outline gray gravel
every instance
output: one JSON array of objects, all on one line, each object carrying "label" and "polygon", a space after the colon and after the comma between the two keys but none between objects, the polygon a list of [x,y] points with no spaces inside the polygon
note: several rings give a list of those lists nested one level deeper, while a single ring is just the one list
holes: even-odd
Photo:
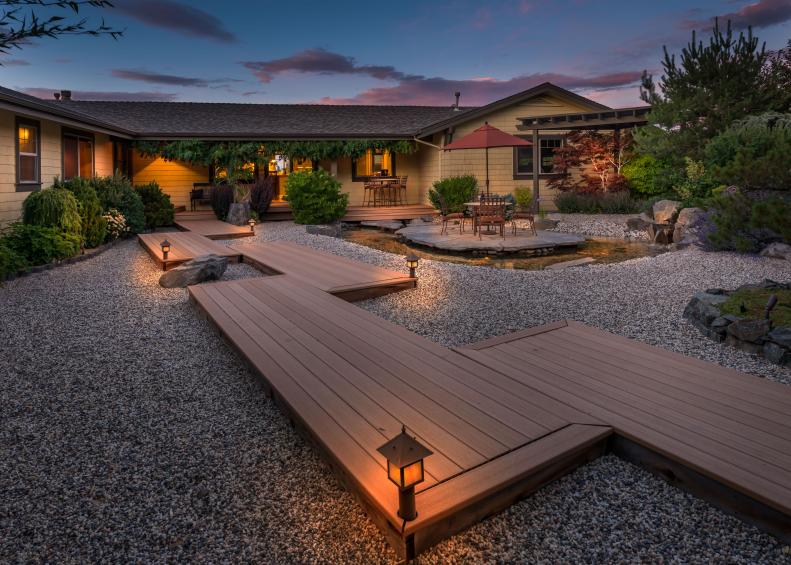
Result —
[{"label": "gray gravel", "polygon": [[648,234],[644,231],[630,230],[626,224],[627,219],[640,216],[637,214],[600,214],[596,215],[584,214],[569,214],[553,213],[548,215],[549,219],[558,220],[557,226],[552,231],[557,231],[580,234],[595,237],[612,237],[639,240],[648,240]]},{"label": "gray gravel", "polygon": [[[320,457],[294,432],[281,412],[266,399],[256,379],[188,304],[185,290],[158,287],[159,271],[135,242],[127,242],[92,260],[10,282],[0,289],[0,400],[0,561],[132,561],[393,562],[396,556],[350,495],[341,489]],[[572,317],[625,335],[789,383],[791,372],[701,338],[680,316],[687,297],[698,288],[735,285],[762,277],[791,279],[787,264],[774,260],[686,251],[612,265],[593,266],[554,273],[498,270],[428,261],[421,262],[419,289],[359,304],[443,344],[457,344],[559,318]],[[602,562],[607,561],[788,562],[789,557],[774,539],[616,458],[604,456],[504,512],[437,546],[421,558],[421,562]],[[403,258],[330,238],[305,235],[304,229],[287,224],[265,224],[257,240],[284,238],[391,268],[403,268]],[[230,266],[225,278],[259,276],[249,266]],[[475,321],[485,302],[488,315]]]}]

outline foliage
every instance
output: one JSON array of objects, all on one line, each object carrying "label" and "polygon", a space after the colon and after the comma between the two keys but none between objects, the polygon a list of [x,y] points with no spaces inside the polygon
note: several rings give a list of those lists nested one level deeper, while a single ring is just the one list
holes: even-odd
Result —
[{"label": "foliage", "polygon": [[327,172],[322,170],[315,171],[304,171],[290,174],[287,179],[285,199],[289,202],[296,224],[319,224],[328,223],[338,220],[345,214],[348,203],[348,195],[341,192],[341,183]]},{"label": "foliage", "polygon": [[683,203],[690,205],[703,201],[711,197],[718,184],[707,171],[703,163],[687,157],[685,159],[686,166],[684,178],[674,186],[674,190]]},{"label": "foliage", "polygon": [[705,150],[706,161],[716,179],[725,184],[736,185],[743,189],[791,190],[791,166],[788,161],[791,154],[791,114],[765,113],[757,116],[751,116],[736,122],[709,142]]},{"label": "foliage", "polygon": [[663,169],[662,165],[653,155],[643,154],[634,158],[624,165],[622,169],[622,173],[626,180],[628,188],[634,193],[642,195],[655,195],[667,192],[669,187],[662,181],[663,177]]},{"label": "foliage", "polygon": [[172,225],[174,220],[174,207],[171,201],[170,196],[164,193],[156,182],[153,181],[145,185],[136,186],[135,190],[143,203],[146,229],[151,230],[161,226]]},{"label": "foliage", "polygon": [[[613,134],[587,130],[580,130],[567,135],[565,145],[555,150],[553,162],[553,171],[562,174],[550,180],[548,187],[564,190],[574,190],[580,192],[611,192],[625,189],[626,182],[622,172],[623,167],[628,161],[628,151],[631,145],[631,134],[624,134],[619,141]],[[572,169],[579,169],[580,175],[572,175]]]},{"label": "foliage", "polygon": [[440,200],[438,194],[442,196],[448,209],[448,213],[453,213],[464,212],[466,208],[464,204],[474,199],[478,189],[477,178],[473,175],[462,175],[460,176],[450,176],[434,182],[428,193],[429,200],[435,209],[440,210],[441,208]]},{"label": "foliage", "polygon": [[9,275],[13,275],[29,266],[29,263],[24,255],[9,247],[5,241],[5,238],[0,237],[0,281],[6,279]]},{"label": "foliage", "polygon": [[264,217],[270,206],[276,192],[277,177],[273,176],[264,177],[260,176],[253,185],[250,194],[251,211],[256,213],[259,219]]},{"label": "foliage", "polygon": [[[49,38],[56,39],[63,36],[82,35],[89,35],[93,36],[106,35],[116,39],[123,34],[123,30],[116,30],[106,25],[103,19],[99,26],[89,27],[87,18],[67,20],[65,16],[53,10],[70,11],[77,17],[82,7],[102,8],[114,6],[109,0],[3,0],[0,4],[7,6],[0,14],[0,53],[7,54],[13,49],[18,49],[33,43],[32,39]],[[41,19],[31,7],[39,7],[49,12],[45,18]],[[29,5],[32,9],[26,14],[22,10]]]},{"label": "foliage", "polygon": [[555,203],[560,213],[577,213],[596,214],[600,213],[619,214],[637,213],[641,211],[643,203],[630,195],[627,191],[599,193],[582,193],[571,191],[566,191],[558,194],[555,198]]},{"label": "foliage", "polygon": [[723,304],[718,305],[718,309],[725,314],[731,314],[743,318],[764,319],[766,304],[772,294],[778,298],[776,305],[770,313],[770,320],[774,327],[791,327],[791,290],[754,288],[743,288],[734,291]]},{"label": "foliage", "polygon": [[74,195],[69,191],[59,187],[55,187],[44,190],[33,192],[24,200],[22,218],[24,224],[46,227],[54,227],[62,231],[73,234],[81,234],[82,228],[78,202]]},{"label": "foliage", "polygon": [[518,187],[514,189],[513,194],[516,206],[518,210],[526,212],[532,209],[533,201],[533,193],[532,188],[526,187]]},{"label": "foliage", "polygon": [[91,184],[90,180],[77,177],[66,181],[61,181],[56,178],[53,186],[71,191],[77,199],[82,228],[81,235],[85,246],[90,248],[100,246],[105,241],[107,223],[103,215],[103,209],[95,190]]},{"label": "foliage", "polygon": [[146,221],[144,205],[140,196],[127,178],[117,172],[115,175],[107,177],[97,177],[90,180],[94,187],[105,211],[112,209],[117,209],[123,214],[131,233],[139,233],[145,230]]},{"label": "foliage", "polygon": [[11,230],[3,239],[3,245],[25,258],[30,265],[42,265],[57,259],[63,259],[74,256],[80,252],[81,235],[66,233],[54,227],[44,227],[37,225],[21,224],[17,223],[11,226]]},{"label": "foliage", "polygon": [[109,240],[115,240],[129,233],[129,228],[125,218],[121,212],[114,208],[112,208],[105,213],[103,217],[104,217],[107,223],[107,236]]},{"label": "foliage", "polygon": [[651,75],[644,73],[641,90],[642,99],[653,107],[648,119],[652,125],[639,130],[635,135],[638,147],[642,153],[649,153],[661,161],[683,168],[682,157],[687,156],[700,161],[707,141],[727,128],[735,120],[751,114],[774,110],[781,111],[788,103],[787,85],[783,85],[766,69],[772,65],[771,57],[750,30],[735,38],[729,21],[724,33],[716,22],[708,46],[697,40],[694,30],[690,42],[682,51],[679,61],[664,48],[663,75],[657,84]]},{"label": "foliage", "polygon": [[220,220],[224,221],[227,217],[231,204],[233,204],[235,200],[235,191],[233,186],[229,185],[217,185],[212,188],[210,194],[211,205],[216,217]]},{"label": "foliage", "polygon": [[778,198],[753,199],[741,192],[727,192],[713,198],[702,228],[704,239],[708,247],[717,250],[734,250],[740,252],[756,252],[769,243],[776,241],[791,243],[791,202]]}]

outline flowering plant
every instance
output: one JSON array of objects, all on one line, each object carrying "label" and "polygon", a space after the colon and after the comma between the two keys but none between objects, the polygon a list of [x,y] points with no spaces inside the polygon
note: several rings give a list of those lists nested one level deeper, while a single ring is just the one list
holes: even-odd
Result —
[{"label": "flowering plant", "polygon": [[120,211],[114,208],[110,208],[104,216],[104,217],[107,222],[107,231],[109,240],[114,240],[130,232],[130,229],[124,216]]}]

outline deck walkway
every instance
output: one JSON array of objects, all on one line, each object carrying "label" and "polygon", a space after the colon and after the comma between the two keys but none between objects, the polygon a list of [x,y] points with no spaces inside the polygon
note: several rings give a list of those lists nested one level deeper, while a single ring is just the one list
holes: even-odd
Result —
[{"label": "deck walkway", "polygon": [[211,239],[218,239],[220,240],[250,237],[255,235],[248,226],[238,226],[222,221],[216,219],[212,213],[211,217],[203,218],[196,216],[189,216],[183,217],[179,214],[176,214],[174,225],[180,229],[197,233]]},{"label": "deck walkway", "polygon": [[[156,263],[166,271],[178,265],[201,255],[212,254],[227,257],[230,262],[240,262],[240,253],[222,244],[216,243],[197,233],[180,231],[172,232],[158,232],[138,235],[138,240],[140,244],[149,254]],[[160,244],[166,238],[171,244],[167,262],[163,260]]]},{"label": "deck walkway", "polygon": [[283,274],[349,301],[370,298],[414,287],[417,280],[405,274],[349,259],[344,257],[316,251],[308,247],[285,241],[275,241],[262,244],[239,244],[230,247],[243,256],[243,261],[268,274]]}]

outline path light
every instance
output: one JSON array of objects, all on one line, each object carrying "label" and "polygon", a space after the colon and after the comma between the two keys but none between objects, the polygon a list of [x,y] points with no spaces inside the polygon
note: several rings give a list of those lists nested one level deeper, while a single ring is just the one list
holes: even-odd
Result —
[{"label": "path light", "polygon": [[406,258],[406,263],[409,269],[410,277],[415,278],[416,276],[416,268],[418,267],[419,257],[412,252]]},{"label": "path light", "polygon": [[388,477],[399,489],[399,506],[398,515],[406,521],[414,520],[417,516],[415,501],[415,486],[424,480],[424,470],[423,459],[434,453],[406,433],[405,426],[403,426],[400,434],[377,449],[387,459],[388,467]]},{"label": "path light", "polygon": [[168,255],[171,249],[171,245],[169,241],[165,238],[160,244],[163,256],[163,261],[167,261],[168,257]]},{"label": "path light", "polygon": [[253,233],[255,233],[255,228],[256,222],[254,218],[250,218],[248,222],[248,223],[250,227],[250,231]]}]

